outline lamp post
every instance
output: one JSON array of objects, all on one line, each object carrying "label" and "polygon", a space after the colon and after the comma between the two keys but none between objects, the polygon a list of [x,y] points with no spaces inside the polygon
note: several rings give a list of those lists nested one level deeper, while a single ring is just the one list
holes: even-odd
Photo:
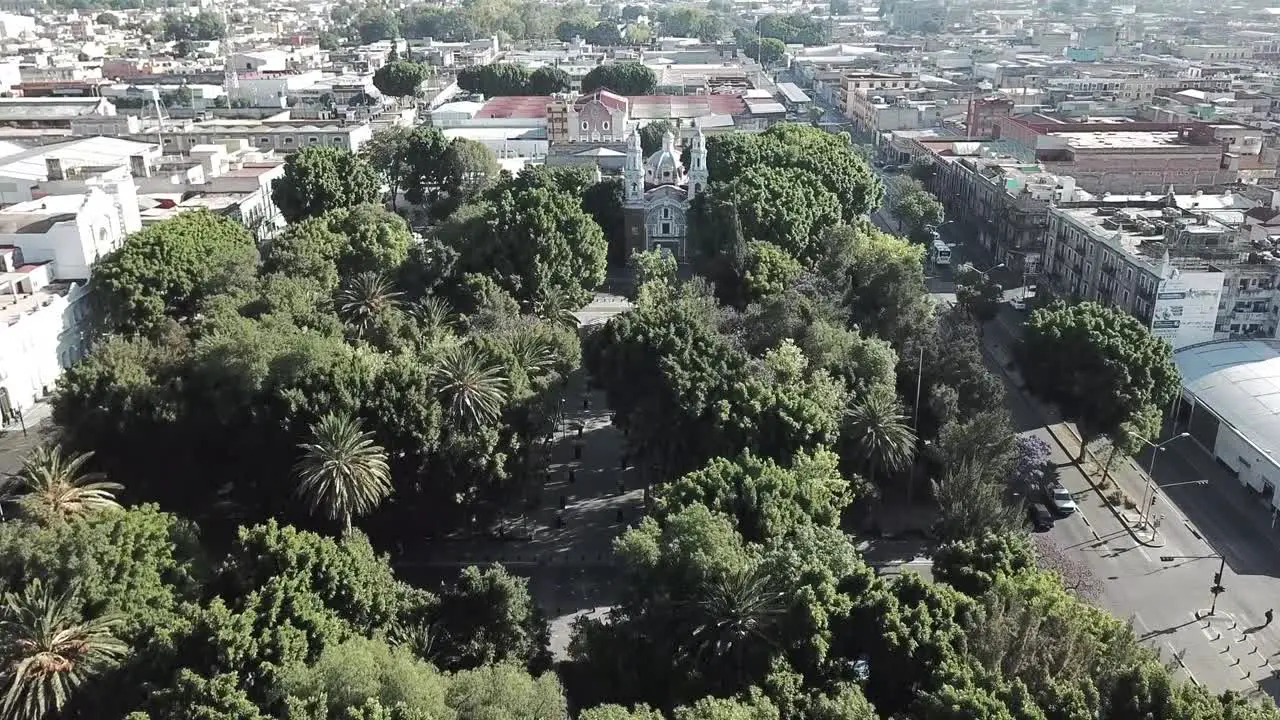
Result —
[{"label": "lamp post", "polygon": [[[1190,432],[1183,432],[1158,444],[1153,443],[1149,440],[1143,439],[1146,443],[1154,448],[1149,462],[1147,476],[1142,500],[1143,513],[1141,521],[1144,525],[1149,515],[1150,506],[1154,502],[1148,502],[1148,495],[1153,492],[1153,476],[1155,461],[1159,453],[1164,451],[1165,446],[1177,440],[1190,436]],[[1155,500],[1152,493],[1151,500]]]},{"label": "lamp post", "polygon": [[1219,595],[1225,592],[1226,588],[1222,584],[1222,578],[1225,568],[1225,557],[1219,553],[1197,556],[1160,556],[1161,562],[1169,562],[1182,559],[1190,560],[1209,559],[1218,559],[1220,563],[1219,567],[1213,578],[1213,583],[1210,589],[1212,598],[1211,607],[1208,612],[1207,616],[1213,616],[1216,611],[1216,602]]}]

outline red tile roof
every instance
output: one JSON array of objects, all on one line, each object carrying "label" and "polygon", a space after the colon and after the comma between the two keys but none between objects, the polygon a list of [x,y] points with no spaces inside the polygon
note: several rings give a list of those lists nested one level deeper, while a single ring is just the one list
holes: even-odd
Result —
[{"label": "red tile roof", "polygon": [[546,117],[547,106],[554,98],[547,96],[511,96],[507,97],[496,97],[487,101],[478,113],[474,117],[478,119],[513,118],[535,119]]},{"label": "red tile roof", "polygon": [[582,96],[575,101],[575,107],[579,108],[588,103],[597,100],[608,109],[614,111],[626,109],[628,103],[627,99],[603,88]]}]

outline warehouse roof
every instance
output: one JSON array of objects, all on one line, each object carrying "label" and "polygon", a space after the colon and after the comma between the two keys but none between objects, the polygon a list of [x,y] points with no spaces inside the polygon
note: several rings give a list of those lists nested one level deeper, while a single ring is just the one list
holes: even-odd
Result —
[{"label": "warehouse roof", "polygon": [[1274,461],[1280,461],[1280,340],[1227,340],[1189,346],[1175,353],[1175,361],[1182,375],[1184,387],[1245,439]]}]

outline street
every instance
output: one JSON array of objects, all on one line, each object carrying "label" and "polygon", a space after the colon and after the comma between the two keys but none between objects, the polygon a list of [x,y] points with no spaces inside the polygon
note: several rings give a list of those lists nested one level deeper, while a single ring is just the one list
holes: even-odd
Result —
[{"label": "street", "polygon": [[[1280,631],[1263,618],[1280,597],[1280,532],[1271,528],[1271,515],[1189,438],[1168,443],[1155,464],[1155,485],[1171,487],[1158,493],[1151,517],[1165,517],[1153,542],[1143,543],[1125,526],[1074,459],[1079,451],[1079,439],[1067,423],[1020,388],[1017,373],[1008,369],[1024,316],[1006,302],[1024,290],[1006,284],[1005,303],[984,330],[983,341],[988,368],[1005,382],[1008,406],[1017,432],[1046,440],[1063,484],[1079,504],[1079,512],[1058,520],[1047,535],[1055,545],[1090,569],[1102,588],[1097,603],[1120,618],[1131,618],[1136,634],[1180,674],[1217,691],[1231,690],[1280,698]],[[1127,460],[1111,475],[1119,488],[1136,501],[1145,494],[1147,456]],[[950,225],[943,234],[953,246],[953,266],[972,260],[979,268],[991,267],[980,248],[970,248]],[[929,291],[941,302],[955,302],[949,267],[929,268]],[[1217,600],[1215,615],[1206,616],[1212,602],[1210,589],[1219,566],[1218,552],[1226,557],[1222,583],[1226,590]],[[886,230],[884,218],[876,217],[877,224]],[[1169,430],[1160,440],[1173,436]]]}]

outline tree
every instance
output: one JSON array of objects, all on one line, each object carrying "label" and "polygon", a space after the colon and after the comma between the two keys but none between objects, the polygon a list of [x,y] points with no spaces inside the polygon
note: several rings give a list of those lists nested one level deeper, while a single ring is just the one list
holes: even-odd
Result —
[{"label": "tree", "polygon": [[558,67],[545,65],[536,69],[530,74],[527,87],[530,94],[537,95],[550,95],[569,91],[571,84],[571,79],[566,71]]},{"label": "tree", "polygon": [[462,344],[448,347],[440,354],[432,371],[433,378],[437,391],[441,395],[447,413],[453,421],[468,424],[473,427],[487,425],[498,418],[507,399],[507,379],[500,365],[493,363],[474,344]]},{"label": "tree", "polygon": [[101,12],[95,18],[95,23],[97,24],[115,29],[120,26],[120,18],[116,14],[108,12]]},{"label": "tree", "polygon": [[468,92],[482,94],[489,97],[523,95],[531,94],[531,85],[533,81],[533,75],[527,66],[515,63],[493,63],[466,67],[458,72],[457,81],[460,88]]},{"label": "tree", "polygon": [[995,318],[998,313],[1000,304],[1003,300],[1002,287],[991,279],[988,274],[980,271],[971,265],[963,265],[954,275],[957,304],[969,314],[981,329],[984,324]]},{"label": "tree", "polygon": [[114,493],[124,488],[119,483],[109,482],[102,473],[82,472],[93,455],[92,451],[72,457],[65,455],[60,446],[37,446],[25,460],[18,476],[18,502],[26,515],[48,523],[61,522],[119,508]]},{"label": "tree", "polygon": [[392,97],[410,97],[416,95],[418,88],[431,76],[431,71],[427,66],[414,62],[403,60],[398,60],[382,66],[374,73],[373,83],[376,88],[385,95]]},{"label": "tree", "polygon": [[[868,469],[868,479],[874,483],[878,470],[896,471],[904,468],[911,462],[915,445],[915,437],[905,417],[901,412],[897,398],[891,392],[875,391],[850,403],[845,421],[845,429],[842,434],[849,453]],[[912,489],[908,484],[908,501]]]},{"label": "tree", "polygon": [[829,4],[829,8],[832,15],[841,16],[850,14],[850,4],[849,0],[832,0]]},{"label": "tree", "polygon": [[669,120],[660,120],[645,124],[639,128],[639,132],[643,154],[647,157],[660,150],[663,146],[665,134],[670,133],[678,139],[679,135],[679,129]]},{"label": "tree", "polygon": [[343,286],[337,297],[337,304],[339,312],[349,326],[355,330],[358,336],[364,336],[374,325],[377,321],[398,308],[402,294],[397,291],[386,276],[374,271],[365,271],[354,276]]},{"label": "tree", "polygon": [[731,208],[743,237],[772,244],[803,264],[808,264],[817,258],[821,249],[818,240],[822,232],[840,223],[842,210],[839,198],[825,188],[817,177],[805,170],[794,168],[773,168],[758,166],[749,169],[730,182],[713,184],[709,192],[695,201],[694,216],[691,220],[691,242],[702,255],[718,255],[725,251],[726,235],[723,226],[732,223],[715,210]]},{"label": "tree", "polygon": [[645,7],[638,5],[630,4],[623,7],[620,14],[621,20],[628,22],[634,22],[645,14]]},{"label": "tree", "polygon": [[775,65],[784,59],[787,51],[786,46],[781,40],[770,37],[761,38],[757,35],[754,39],[748,38],[743,42],[743,52],[750,58],[756,60],[762,65],[766,67]]},{"label": "tree", "polygon": [[584,38],[588,43],[594,46],[611,47],[623,44],[622,36],[616,24],[611,22],[601,22],[588,31]]},{"label": "tree", "polygon": [[852,483],[841,476],[838,465],[838,457],[828,451],[820,450],[811,454],[802,453],[793,460],[790,468],[784,468],[772,461],[759,459],[747,454],[733,461],[722,458],[713,459],[708,465],[656,490],[653,497],[653,516],[661,520],[697,503],[734,518],[738,529],[747,541],[760,542],[793,535],[800,526],[815,524],[835,528],[844,508],[864,489],[851,487]]},{"label": "tree", "polygon": [[616,62],[595,67],[584,76],[581,87],[582,93],[589,93],[599,89],[606,89],[622,96],[636,96],[653,94],[657,85],[657,76],[650,68],[638,62]]},{"label": "tree", "polygon": [[353,517],[370,513],[392,492],[386,451],[374,443],[372,432],[363,431],[359,420],[350,416],[329,413],[311,427],[311,441],[299,445],[302,455],[294,467],[294,473],[298,481],[297,494],[306,501],[312,514],[320,514],[341,524],[345,532],[350,532]]},{"label": "tree", "polygon": [[404,127],[389,127],[378,131],[361,147],[361,154],[383,177],[390,189],[392,208],[396,207],[400,190],[405,185],[406,175],[409,168],[408,156],[413,129]]},{"label": "tree", "polygon": [[367,203],[377,203],[381,200],[383,192],[376,170],[362,157],[342,148],[324,147],[308,147],[290,156],[286,162],[284,175],[272,182],[272,198],[288,221],[292,223],[306,218],[319,216],[329,211]]},{"label": "tree", "polygon": [[807,171],[838,199],[841,205],[843,222],[853,225],[881,203],[883,190],[863,158],[856,152],[846,136],[832,134],[806,124],[780,123],[759,134],[734,133],[709,137],[707,144],[707,165],[711,182],[731,182],[752,168],[778,170],[793,169]]},{"label": "tree", "polygon": [[366,7],[355,19],[355,28],[362,42],[368,44],[384,40],[392,40],[400,35],[400,23],[396,16],[388,9],[384,7]]},{"label": "tree", "polygon": [[1017,532],[1000,534],[988,532],[977,536],[945,542],[935,550],[933,557],[933,571],[935,580],[944,582],[971,597],[980,597],[988,592],[1000,578],[1035,570],[1037,561],[1036,551],[1024,534]]},{"label": "tree", "polygon": [[163,37],[170,41],[210,41],[221,40],[226,35],[226,28],[219,14],[209,11],[202,11],[197,15],[191,16],[175,13],[167,15],[163,22]]},{"label": "tree", "polygon": [[555,29],[555,37],[562,42],[569,42],[577,38],[584,38],[587,33],[597,24],[593,22],[572,21],[566,20],[558,24]]},{"label": "tree", "polygon": [[499,176],[501,168],[493,151],[481,143],[463,138],[456,138],[449,146],[442,160],[444,177],[444,185],[452,197],[460,202],[469,198]]},{"label": "tree", "polygon": [[[1065,418],[1076,421],[1082,433],[1081,460],[1087,444],[1100,435],[1115,436],[1135,421],[1146,426],[1154,416],[1156,426],[1162,409],[1169,407],[1177,395],[1181,382],[1169,342],[1155,336],[1136,318],[1118,309],[1091,302],[1068,306],[1060,301],[1031,313],[1019,351],[1023,371],[1030,388],[1039,396],[1059,405]],[[1151,438],[1157,429],[1143,427],[1133,434]]]},{"label": "tree", "polygon": [[7,686],[0,710],[4,717],[16,720],[39,720],[59,713],[80,686],[123,656],[128,648],[112,634],[120,620],[114,616],[83,618],[78,613],[79,602],[72,589],[59,593],[34,577],[22,592],[5,592],[3,611],[0,615],[0,661],[5,669],[3,680]]},{"label": "tree", "polygon": [[909,176],[922,183],[927,183],[937,174],[937,166],[928,158],[921,156],[916,156],[911,162],[908,171]]},{"label": "tree", "polygon": [[90,285],[94,295],[95,327],[99,332],[144,333],[153,330],[167,318],[189,322],[202,301],[213,294],[235,287],[253,276],[257,257],[254,238],[240,223],[204,210],[180,214],[127,237],[121,247],[95,263]]},{"label": "tree", "polygon": [[785,293],[799,278],[803,270],[801,263],[784,250],[770,242],[753,240],[747,244],[742,281],[743,286],[742,295],[746,302],[754,302]]},{"label": "tree", "polygon": [[550,660],[547,650],[549,631],[544,619],[528,590],[528,580],[510,574],[499,564],[482,570],[473,566],[465,568],[457,580],[441,594],[432,627],[441,635],[437,660],[443,668],[456,671],[502,662],[517,662],[539,671],[546,669]]},{"label": "tree", "polygon": [[979,459],[966,459],[956,465],[945,468],[942,476],[934,480],[934,496],[939,508],[935,531],[939,537],[950,540],[979,537],[987,533],[1002,534],[1014,532],[1022,528],[1024,520],[1022,505],[1012,505],[1006,500],[1007,492],[1003,473],[992,467],[992,462]]},{"label": "tree", "polygon": [[905,176],[897,176],[888,194],[892,200],[891,211],[902,226],[906,227],[911,238],[919,242],[925,242],[927,229],[941,224],[944,218],[944,208],[937,198],[927,191],[919,180]]},{"label": "tree", "polygon": [[562,188],[531,173],[526,173],[498,183],[481,195],[479,201],[458,211],[442,232],[447,244],[459,251],[459,270],[489,275],[520,302],[530,304],[553,290],[574,301],[585,301],[589,293],[605,280],[607,243],[599,226],[584,210],[576,188]]}]

